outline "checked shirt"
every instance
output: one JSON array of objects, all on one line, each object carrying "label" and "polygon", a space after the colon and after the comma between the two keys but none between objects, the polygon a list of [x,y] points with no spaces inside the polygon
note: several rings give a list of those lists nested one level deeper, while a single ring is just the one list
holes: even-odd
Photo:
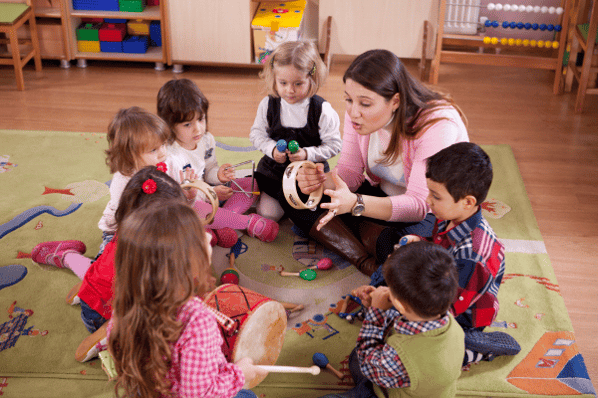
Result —
[{"label": "checked shirt", "polygon": [[357,341],[357,353],[361,370],[366,377],[374,383],[384,388],[402,388],[411,386],[410,379],[402,362],[395,349],[384,342],[392,327],[398,333],[409,335],[414,335],[443,327],[449,320],[448,314],[437,320],[417,322],[407,320],[394,308],[384,311],[370,306],[367,310]]}]

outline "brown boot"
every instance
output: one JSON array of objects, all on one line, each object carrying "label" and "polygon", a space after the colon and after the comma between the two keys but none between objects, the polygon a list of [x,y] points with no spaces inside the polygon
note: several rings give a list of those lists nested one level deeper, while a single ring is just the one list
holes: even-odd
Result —
[{"label": "brown boot", "polygon": [[[359,238],[367,251],[373,257],[379,265],[384,262],[390,253],[380,253],[380,248],[378,245],[378,240],[384,230],[388,229],[389,227],[371,221],[363,220],[359,223],[358,231]],[[381,251],[385,252],[384,246]]]},{"label": "brown boot", "polygon": [[370,277],[378,267],[374,259],[366,250],[364,246],[360,241],[344,223],[339,217],[335,217],[318,231],[316,228],[319,220],[314,224],[309,233],[311,237],[328,249],[338,254],[344,259],[348,261],[364,274]]}]

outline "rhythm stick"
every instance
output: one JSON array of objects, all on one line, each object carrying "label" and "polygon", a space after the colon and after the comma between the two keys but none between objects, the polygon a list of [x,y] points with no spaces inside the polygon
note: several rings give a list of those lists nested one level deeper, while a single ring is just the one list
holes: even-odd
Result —
[{"label": "rhythm stick", "polygon": [[325,354],[321,353],[315,353],[312,358],[314,363],[320,368],[324,369],[328,369],[333,373],[340,379],[342,380],[344,376],[341,372],[336,369],[329,364],[329,361]]},{"label": "rhythm stick", "polygon": [[296,273],[290,272],[281,271],[280,274],[282,276],[297,276],[305,280],[310,281],[314,280],[316,278],[317,274],[314,270],[310,269],[306,269]]},{"label": "rhythm stick", "polygon": [[315,365],[310,367],[304,367],[284,366],[262,365],[254,365],[260,368],[269,372],[286,373],[309,373],[313,375],[318,375],[320,372],[320,367]]}]

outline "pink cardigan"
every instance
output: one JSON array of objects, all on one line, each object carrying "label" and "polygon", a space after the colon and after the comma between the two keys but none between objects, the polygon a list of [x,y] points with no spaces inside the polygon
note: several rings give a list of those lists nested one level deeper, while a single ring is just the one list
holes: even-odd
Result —
[{"label": "pink cardigan", "polygon": [[[428,211],[426,200],[428,193],[425,175],[426,167],[426,159],[441,150],[457,142],[469,141],[467,130],[461,118],[454,107],[445,107],[432,112],[428,118],[445,117],[449,119],[437,122],[427,129],[414,140],[406,140],[401,138],[402,157],[406,187],[405,194],[390,197],[392,204],[392,215],[388,221],[399,222],[417,222],[422,220]],[[339,175],[347,184],[351,191],[356,191],[366,178],[374,185],[378,185],[381,179],[369,170],[367,158],[370,135],[359,135],[352,126],[350,118],[346,112],[344,122],[343,145],[336,168]]]}]

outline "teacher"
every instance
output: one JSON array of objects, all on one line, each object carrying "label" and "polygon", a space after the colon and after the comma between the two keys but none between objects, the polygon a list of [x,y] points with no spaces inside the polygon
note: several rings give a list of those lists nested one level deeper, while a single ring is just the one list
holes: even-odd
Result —
[{"label": "teacher", "polygon": [[351,64],[344,75],[346,108],[342,148],[336,168],[325,174],[323,164],[318,164],[316,169],[300,168],[297,177],[297,183],[302,193],[307,195],[324,185],[324,199],[316,211],[304,210],[293,211],[289,216],[296,225],[318,242],[347,260],[363,273],[370,276],[392,250],[390,239],[385,239],[385,231],[403,228],[424,218],[428,210],[426,200],[428,193],[425,175],[427,158],[454,143],[468,140],[465,116],[449,96],[432,90],[411,76],[397,56],[388,50],[372,50],[359,55]]}]

